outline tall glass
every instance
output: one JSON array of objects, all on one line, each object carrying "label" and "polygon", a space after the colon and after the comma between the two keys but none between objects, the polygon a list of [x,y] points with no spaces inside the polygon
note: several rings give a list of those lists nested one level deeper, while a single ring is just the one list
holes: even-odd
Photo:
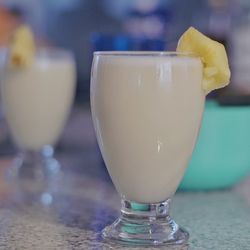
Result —
[{"label": "tall glass", "polygon": [[53,157],[54,151],[53,147],[57,141],[62,131],[70,111],[74,95],[75,85],[75,62],[73,56],[69,52],[62,50],[48,50],[44,49],[38,51],[35,57],[35,61],[29,68],[21,69],[12,68],[6,65],[3,74],[1,86],[1,94],[4,111],[12,136],[20,151],[9,171],[10,177],[27,177],[33,179],[40,179],[46,177],[46,175],[57,173],[60,168],[58,161]]},{"label": "tall glass", "polygon": [[114,184],[122,199],[122,205],[120,217],[111,225],[105,228],[102,233],[104,238],[127,243],[146,245],[175,244],[181,244],[186,242],[188,238],[188,233],[174,222],[169,215],[169,209],[170,201],[176,190],[183,176],[184,172],[193,150],[202,118],[205,96],[201,86],[202,78],[202,64],[200,59],[192,55],[167,52],[95,52],[93,61],[91,79],[91,101],[92,115],[99,146],[108,170]]}]

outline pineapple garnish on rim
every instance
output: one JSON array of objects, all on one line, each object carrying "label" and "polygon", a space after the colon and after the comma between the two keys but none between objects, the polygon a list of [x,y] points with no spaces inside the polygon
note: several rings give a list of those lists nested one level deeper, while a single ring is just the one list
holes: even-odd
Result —
[{"label": "pineapple garnish on rim", "polygon": [[200,57],[202,61],[203,65],[203,76],[202,87],[207,94],[213,90],[217,89],[222,88],[229,84],[230,78],[231,73],[230,72],[226,51],[223,44],[220,43],[211,39],[192,27],[190,27],[181,37],[178,42],[177,48],[177,52],[184,52],[191,53]]},{"label": "pineapple garnish on rim", "polygon": [[26,68],[31,66],[34,60],[35,54],[35,43],[33,34],[31,30],[28,26],[24,25],[21,25],[13,34],[10,42],[9,53],[9,58],[8,63],[10,67],[17,68]]}]

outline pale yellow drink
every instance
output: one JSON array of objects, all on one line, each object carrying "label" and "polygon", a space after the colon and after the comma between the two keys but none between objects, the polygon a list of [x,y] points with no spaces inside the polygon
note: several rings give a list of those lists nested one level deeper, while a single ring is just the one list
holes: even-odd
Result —
[{"label": "pale yellow drink", "polygon": [[91,99],[93,119],[100,148],[107,167],[115,186],[124,199],[142,203],[155,203],[164,201],[174,194],[182,177],[193,150],[201,121],[205,97],[205,94],[201,87],[202,77],[202,64],[199,58],[181,55],[177,56],[166,53],[146,53],[123,54],[95,53],[92,70]]},{"label": "pale yellow drink", "polygon": [[44,145],[54,145],[63,129],[70,110],[73,99],[75,87],[75,69],[74,60],[67,53],[55,52],[42,52],[37,55],[33,64],[26,68],[13,68],[6,66],[3,75],[1,89],[1,93],[4,111],[14,139],[17,144],[23,149],[28,150],[37,151],[41,150]]}]

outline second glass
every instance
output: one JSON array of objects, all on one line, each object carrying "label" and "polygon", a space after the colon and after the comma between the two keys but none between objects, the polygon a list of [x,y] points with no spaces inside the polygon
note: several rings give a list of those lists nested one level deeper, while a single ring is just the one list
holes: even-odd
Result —
[{"label": "second glass", "polygon": [[103,238],[131,244],[148,245],[175,244],[184,244],[188,238],[188,233],[174,222],[169,215],[169,203],[179,184],[192,153],[198,133],[204,108],[205,94],[201,87],[202,81],[202,64],[200,58],[191,55],[162,52],[95,52],[93,62],[91,80],[91,105],[93,120],[100,149],[112,180],[122,199],[121,215],[114,223],[103,230]]},{"label": "second glass", "polygon": [[19,156],[15,160],[9,171],[10,177],[28,177],[34,179],[40,178],[48,173],[57,173],[60,169],[60,165],[53,156],[53,147],[58,139],[63,129],[71,107],[74,95],[75,85],[75,62],[73,56],[69,52],[61,50],[46,50],[44,49],[37,52],[33,65],[26,69],[16,69],[6,66],[3,73],[1,88],[1,93],[4,111],[13,138],[20,150]]}]

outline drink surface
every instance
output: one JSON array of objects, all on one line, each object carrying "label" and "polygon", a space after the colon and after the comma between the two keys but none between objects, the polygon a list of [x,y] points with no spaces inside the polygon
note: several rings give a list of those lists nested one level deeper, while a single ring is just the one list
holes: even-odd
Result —
[{"label": "drink surface", "polygon": [[45,145],[54,145],[62,130],[70,109],[74,95],[75,75],[74,63],[70,60],[60,58],[51,58],[37,57],[33,65],[26,69],[16,69],[6,68],[4,74],[1,91],[5,114],[15,142],[23,149],[39,151]]},{"label": "drink surface", "polygon": [[145,55],[100,55],[96,54],[94,59],[92,69],[91,96],[92,113],[98,141],[103,157],[114,184],[122,197],[128,200],[144,203],[152,203],[164,201],[173,195],[182,177],[193,150],[201,121],[205,97],[204,93],[201,87],[202,77],[202,65],[200,59],[195,57],[162,55],[155,56]]}]

